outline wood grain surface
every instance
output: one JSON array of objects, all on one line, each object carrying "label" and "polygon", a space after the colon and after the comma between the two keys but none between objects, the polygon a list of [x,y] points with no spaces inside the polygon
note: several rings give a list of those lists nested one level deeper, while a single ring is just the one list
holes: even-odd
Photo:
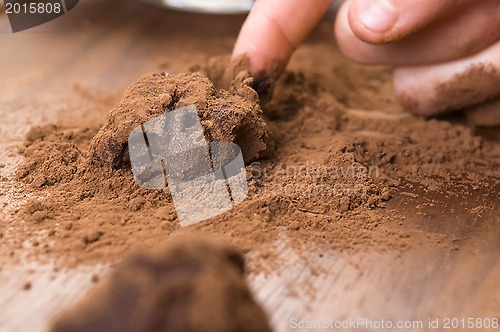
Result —
[{"label": "wood grain surface", "polygon": [[[422,320],[424,329],[399,329],[403,331],[427,331],[428,318],[463,317],[500,317],[500,227],[499,186],[489,192],[479,189],[465,195],[445,194],[432,197],[421,188],[406,184],[384,210],[389,216],[395,211],[406,218],[400,228],[411,234],[411,247],[404,250],[378,250],[357,253],[337,252],[311,253],[315,267],[304,263],[304,253],[298,253],[288,246],[285,238],[275,244],[287,264],[271,275],[251,274],[249,280],[258,298],[269,314],[276,331],[305,330],[292,328],[291,319],[326,319],[345,320],[365,317],[372,320]],[[189,61],[212,55],[214,49],[229,51],[244,17],[240,16],[208,16],[169,11],[136,1],[81,1],[77,8],[51,23],[17,34],[11,33],[6,16],[0,14],[0,162],[5,165],[0,170],[0,175],[8,177],[21,161],[15,149],[31,125],[79,117],[85,122],[89,116],[104,117],[129,84],[143,73],[160,68],[181,72]],[[21,263],[3,257],[0,269],[0,331],[44,331],[55,314],[80,298],[91,286],[92,274],[105,274],[107,266],[85,266],[56,272],[52,266],[26,260]],[[1,182],[0,203],[4,208],[0,216],[0,223],[9,220],[11,212],[26,199],[5,182]],[[457,239],[452,245],[439,245],[440,239]],[[381,329],[360,328],[355,330],[346,327],[345,331],[381,331]],[[95,103],[89,94],[100,96],[106,102]],[[299,52],[297,57],[308,53],[307,44]],[[103,109],[101,114],[87,112],[97,107]],[[30,291],[23,291],[27,281],[32,285]],[[424,203],[431,199],[439,203],[431,206]],[[477,209],[486,205],[491,207],[477,213]]]}]

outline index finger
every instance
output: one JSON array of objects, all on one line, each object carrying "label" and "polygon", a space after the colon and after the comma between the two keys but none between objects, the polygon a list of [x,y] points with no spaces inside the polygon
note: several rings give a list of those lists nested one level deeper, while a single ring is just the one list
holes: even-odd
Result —
[{"label": "index finger", "polygon": [[241,29],[233,51],[233,57],[245,55],[249,58],[252,74],[256,76],[265,73],[266,69],[273,61],[278,61],[283,65],[287,64],[291,56],[295,50],[311,32],[326,12],[332,0],[257,0]]}]

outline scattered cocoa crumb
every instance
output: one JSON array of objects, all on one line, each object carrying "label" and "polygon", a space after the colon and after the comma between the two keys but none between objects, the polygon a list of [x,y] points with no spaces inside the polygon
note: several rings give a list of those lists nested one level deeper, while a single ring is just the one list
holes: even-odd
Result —
[{"label": "scattered cocoa crumb", "polygon": [[104,234],[104,233],[100,231],[96,231],[84,236],[83,241],[86,244],[91,244],[98,241]]}]

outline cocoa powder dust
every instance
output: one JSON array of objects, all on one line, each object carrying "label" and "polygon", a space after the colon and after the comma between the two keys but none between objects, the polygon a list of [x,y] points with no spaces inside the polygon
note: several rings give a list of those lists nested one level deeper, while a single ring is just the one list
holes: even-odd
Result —
[{"label": "cocoa powder dust", "polygon": [[[287,70],[276,83],[272,101],[260,107],[257,95],[252,88],[253,80],[240,63],[226,70],[228,58],[224,56],[192,65],[198,73],[171,75],[160,73],[143,76],[127,90],[121,101],[111,112],[105,124],[79,125],[77,121],[70,127],[57,124],[32,127],[20,151],[26,159],[15,174],[19,188],[29,194],[28,202],[17,211],[15,218],[25,220],[24,227],[11,227],[9,234],[4,236],[5,248],[15,259],[23,246],[20,239],[33,241],[30,252],[40,260],[54,260],[60,267],[102,262],[114,264],[127,252],[153,247],[189,233],[200,233],[227,241],[244,253],[251,253],[249,269],[262,269],[264,265],[277,264],[274,244],[284,237],[296,248],[313,247],[317,250],[367,250],[402,249],[409,245],[408,237],[387,227],[396,221],[383,213],[383,209],[402,183],[415,183],[433,191],[461,185],[487,188],[498,183],[498,168],[500,164],[500,144],[476,136],[470,128],[445,121],[419,118],[400,111],[392,98],[387,98],[391,73],[384,68],[365,69],[353,65],[336,67],[336,79],[299,69]],[[126,136],[143,121],[187,104],[196,104],[208,139],[237,142],[246,156],[249,195],[243,202],[227,213],[188,227],[180,227],[168,190],[145,190],[136,185],[127,161]]]}]

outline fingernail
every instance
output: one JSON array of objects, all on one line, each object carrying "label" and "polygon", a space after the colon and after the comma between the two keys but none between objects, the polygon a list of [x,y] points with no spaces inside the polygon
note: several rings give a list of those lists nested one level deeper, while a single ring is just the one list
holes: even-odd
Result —
[{"label": "fingernail", "polygon": [[354,1],[354,6],[355,16],[361,24],[371,31],[381,33],[390,31],[392,29],[399,17],[399,11],[393,6],[389,0],[368,0],[366,1]]}]

